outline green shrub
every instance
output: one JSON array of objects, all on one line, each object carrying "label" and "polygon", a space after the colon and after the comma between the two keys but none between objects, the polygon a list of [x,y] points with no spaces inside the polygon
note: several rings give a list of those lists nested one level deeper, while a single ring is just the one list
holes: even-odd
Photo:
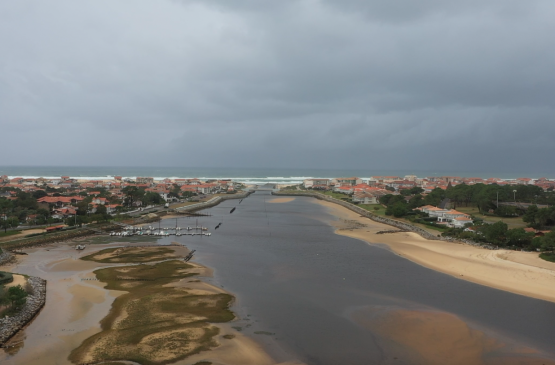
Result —
[{"label": "green shrub", "polygon": [[13,276],[12,274],[8,272],[4,272],[0,271],[0,285],[1,285],[7,284],[13,282]]}]

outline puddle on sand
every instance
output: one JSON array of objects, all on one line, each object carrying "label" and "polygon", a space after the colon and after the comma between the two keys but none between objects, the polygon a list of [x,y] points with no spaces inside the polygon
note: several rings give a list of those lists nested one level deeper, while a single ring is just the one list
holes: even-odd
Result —
[{"label": "puddle on sand", "polygon": [[531,348],[506,342],[482,331],[472,328],[458,316],[444,312],[420,310],[394,309],[394,308],[369,306],[357,309],[351,312],[349,316],[353,322],[364,328],[371,330],[377,337],[377,341],[385,351],[385,359],[384,364],[413,364],[422,363],[432,365],[444,365],[447,358],[450,365],[530,365],[535,364],[554,365],[555,361],[543,358],[541,353]]}]

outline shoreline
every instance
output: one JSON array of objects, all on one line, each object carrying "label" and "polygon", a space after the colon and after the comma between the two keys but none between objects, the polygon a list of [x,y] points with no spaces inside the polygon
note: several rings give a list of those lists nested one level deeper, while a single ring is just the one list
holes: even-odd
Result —
[{"label": "shoreline", "polygon": [[536,253],[505,250],[498,250],[492,251],[468,245],[436,240],[428,240],[413,232],[391,233],[377,235],[378,231],[388,230],[391,226],[383,223],[379,223],[355,213],[348,209],[333,203],[316,199],[317,203],[327,208],[338,220],[330,223],[336,228],[335,233],[341,235],[361,240],[369,244],[383,244],[396,254],[424,267],[464,280],[496,289],[547,301],[555,302],[555,264],[541,259]]}]

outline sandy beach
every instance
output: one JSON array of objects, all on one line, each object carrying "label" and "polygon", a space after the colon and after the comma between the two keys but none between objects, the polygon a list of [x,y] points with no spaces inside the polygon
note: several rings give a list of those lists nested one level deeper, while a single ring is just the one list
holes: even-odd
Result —
[{"label": "sandy beach", "polygon": [[390,226],[372,221],[338,205],[320,200],[314,200],[320,204],[326,207],[337,219],[331,223],[337,228],[336,233],[342,235],[362,240],[371,244],[384,244],[397,254],[423,266],[464,280],[494,288],[539,299],[555,302],[555,263],[548,262],[539,258],[537,253],[502,250],[487,250],[468,245],[439,241],[434,241],[425,239],[415,233],[407,233],[375,234],[379,231],[392,230]]}]

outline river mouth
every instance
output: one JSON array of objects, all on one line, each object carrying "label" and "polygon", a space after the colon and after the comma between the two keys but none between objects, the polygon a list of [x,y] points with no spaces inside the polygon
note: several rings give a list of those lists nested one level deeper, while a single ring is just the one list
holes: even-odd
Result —
[{"label": "river mouth", "polygon": [[[241,202],[231,200],[204,211],[212,216],[199,218],[200,223],[214,233],[209,237],[170,237],[152,240],[163,245],[178,241],[197,251],[193,260],[214,270],[213,276],[206,281],[237,296],[232,310],[240,317],[228,326],[262,346],[277,362],[300,361],[309,364],[452,364],[554,364],[552,341],[555,336],[555,304],[501,291],[467,282],[424,268],[396,255],[378,244],[370,245],[358,240],[334,234],[334,217],[310,198],[300,197],[278,204],[266,204],[275,197],[259,191]],[[100,331],[99,321],[108,313],[112,302],[122,293],[106,291],[100,295],[103,285],[94,279],[93,270],[111,265],[79,261],[80,254],[67,244],[43,249],[33,249],[12,271],[47,278],[49,287],[47,304],[39,316],[22,334],[23,341],[19,349],[0,355],[0,362],[10,364],[69,363],[67,356],[87,338]],[[98,250],[127,242],[110,243],[107,238],[98,238]],[[196,219],[177,218],[180,226],[193,226]],[[176,225],[176,219],[161,223],[170,226]],[[190,365],[187,359],[178,364]],[[218,230],[212,229],[221,222]]]}]

